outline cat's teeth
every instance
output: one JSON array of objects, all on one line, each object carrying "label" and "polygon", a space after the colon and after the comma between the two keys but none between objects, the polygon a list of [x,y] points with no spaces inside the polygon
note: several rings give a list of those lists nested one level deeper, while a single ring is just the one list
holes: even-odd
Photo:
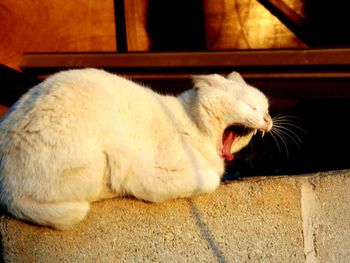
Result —
[{"label": "cat's teeth", "polygon": [[261,137],[263,138],[265,134],[265,132],[263,130],[262,133]]},{"label": "cat's teeth", "polygon": [[255,136],[257,134],[257,130],[255,130],[254,133]]}]

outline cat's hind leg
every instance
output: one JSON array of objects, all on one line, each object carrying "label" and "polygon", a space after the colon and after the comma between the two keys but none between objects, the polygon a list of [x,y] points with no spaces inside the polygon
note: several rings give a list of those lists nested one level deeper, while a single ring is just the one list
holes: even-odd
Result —
[{"label": "cat's hind leg", "polygon": [[16,217],[27,221],[31,221],[41,225],[45,225],[57,229],[64,230],[81,221],[85,218],[90,208],[90,204],[86,201],[64,202],[39,202],[29,198],[25,197],[20,197],[9,204],[8,210]]}]

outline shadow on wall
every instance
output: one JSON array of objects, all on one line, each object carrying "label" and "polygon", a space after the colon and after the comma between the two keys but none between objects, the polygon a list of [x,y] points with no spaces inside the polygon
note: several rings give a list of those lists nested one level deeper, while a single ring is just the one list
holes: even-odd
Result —
[{"label": "shadow on wall", "polygon": [[148,0],[148,13],[147,28],[151,42],[151,50],[165,51],[166,50],[205,50],[205,37],[203,0],[172,0],[168,1],[160,0]]},{"label": "shadow on wall", "polygon": [[[168,50],[176,51],[177,50],[206,50],[206,37],[204,0],[193,0],[189,1],[183,0],[171,0],[167,1],[157,0],[148,0],[147,30],[150,38],[151,44],[150,46],[151,50],[163,51]],[[342,0],[336,0],[331,2],[324,0],[309,0],[304,2],[304,8],[303,17],[305,17],[305,32],[310,38],[314,46],[330,46],[334,47],[339,46],[350,46],[350,36],[348,28],[349,23],[348,14],[347,2]],[[222,1],[224,6],[226,1]]]},{"label": "shadow on wall", "polygon": [[350,46],[349,21],[349,10],[347,1],[339,0],[335,0],[331,2],[326,0],[309,0],[305,2],[305,11],[306,15],[309,25],[308,32],[312,37],[317,46]]},{"label": "shadow on wall", "polygon": [[191,199],[187,199],[188,204],[194,220],[202,235],[207,242],[209,247],[212,251],[218,261],[216,262],[222,263],[227,262],[227,261],[224,254],[220,249],[219,245],[215,242],[214,237],[211,232],[207,225],[204,223],[201,215],[197,208]]}]

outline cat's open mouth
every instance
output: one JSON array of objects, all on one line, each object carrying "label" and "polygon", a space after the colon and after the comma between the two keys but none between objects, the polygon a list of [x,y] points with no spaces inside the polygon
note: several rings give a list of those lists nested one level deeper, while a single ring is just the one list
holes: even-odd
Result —
[{"label": "cat's open mouth", "polygon": [[223,134],[222,142],[221,155],[225,158],[230,161],[232,161],[234,157],[233,153],[231,153],[231,148],[234,143],[241,137],[245,136],[254,131],[254,129],[252,128],[247,127],[239,125],[233,125],[226,128]]}]

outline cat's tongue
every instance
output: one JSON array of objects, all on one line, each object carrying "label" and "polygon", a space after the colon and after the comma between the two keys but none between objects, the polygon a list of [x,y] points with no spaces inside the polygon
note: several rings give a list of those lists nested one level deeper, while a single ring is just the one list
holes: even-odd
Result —
[{"label": "cat's tongue", "polygon": [[236,138],[236,134],[234,132],[229,129],[228,129],[224,131],[223,138],[223,145],[221,151],[222,156],[228,160],[228,161],[232,161],[234,159],[234,155],[229,151],[231,151],[231,147]]}]

